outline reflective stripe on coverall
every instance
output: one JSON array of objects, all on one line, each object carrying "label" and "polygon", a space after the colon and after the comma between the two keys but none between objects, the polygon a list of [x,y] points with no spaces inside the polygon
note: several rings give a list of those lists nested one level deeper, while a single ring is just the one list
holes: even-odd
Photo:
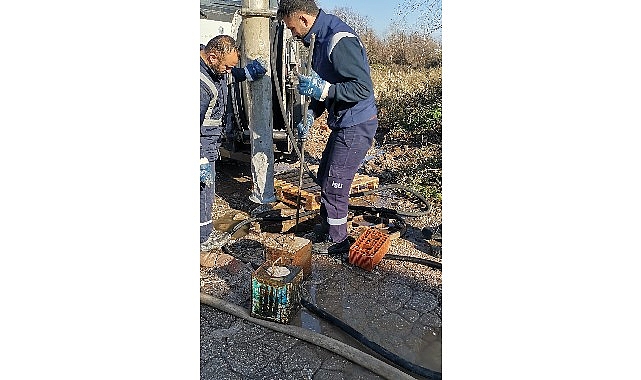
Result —
[{"label": "reflective stripe on coverall", "polygon": [[213,230],[212,213],[215,196],[215,163],[219,156],[220,136],[222,132],[222,123],[221,119],[212,119],[212,113],[218,98],[218,92],[214,84],[205,74],[201,72],[201,79],[214,94],[211,100],[204,119],[203,123],[200,128],[200,231],[200,243],[204,242]]}]

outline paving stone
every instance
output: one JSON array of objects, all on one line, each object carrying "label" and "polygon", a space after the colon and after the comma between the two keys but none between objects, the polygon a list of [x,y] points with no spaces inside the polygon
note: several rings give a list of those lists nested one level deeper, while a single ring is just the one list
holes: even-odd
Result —
[{"label": "paving stone", "polygon": [[230,344],[249,342],[262,339],[268,334],[274,333],[271,330],[256,324],[242,320],[242,328],[228,340]]},{"label": "paving stone", "polygon": [[389,313],[383,316],[382,316],[380,320],[383,324],[381,327],[385,327],[391,336],[402,336],[407,335],[406,333],[412,325],[398,314],[396,313]]},{"label": "paving stone", "polygon": [[345,367],[343,374],[344,374],[345,379],[354,380],[378,380],[383,378],[377,375],[369,370],[358,365],[350,365]]},{"label": "paving stone", "polygon": [[396,311],[412,297],[412,291],[410,287],[406,285],[396,283],[389,280],[384,280],[381,284],[378,295],[378,302],[382,302],[385,307],[391,311]]},{"label": "paving stone", "polygon": [[217,329],[209,329],[201,332],[201,339],[205,338],[206,339],[211,340],[215,342],[222,342],[226,339],[234,337],[243,327],[242,322],[237,319],[229,328]]},{"label": "paving stone", "polygon": [[200,325],[201,331],[208,329],[229,328],[231,325],[237,318],[229,314],[220,311],[212,307],[204,305],[200,305]]},{"label": "paving stone", "polygon": [[411,323],[413,323],[417,321],[420,316],[420,314],[418,311],[410,309],[401,308],[395,312],[400,315],[402,317],[407,321]]},{"label": "paving stone", "polygon": [[430,312],[438,306],[438,302],[436,298],[433,294],[426,292],[415,292],[412,296],[407,303],[403,304],[405,308],[415,310],[421,313]]},{"label": "paving stone", "polygon": [[313,380],[349,380],[345,378],[341,372],[339,372],[323,369],[319,369],[316,373],[313,378]]},{"label": "paving stone", "polygon": [[305,344],[298,344],[281,354],[279,358],[281,363],[282,370],[287,373],[300,370],[309,371],[310,376],[319,369],[322,363],[322,360],[310,346]]},{"label": "paving stone", "polygon": [[421,316],[419,320],[420,323],[426,326],[428,326],[434,328],[441,328],[441,318],[437,315],[433,313],[429,312],[431,313],[426,313]]},{"label": "paving stone", "polygon": [[273,350],[277,352],[282,353],[290,349],[299,342],[299,340],[286,334],[271,331],[261,337],[261,343],[265,345]]},{"label": "paving stone", "polygon": [[336,355],[335,356],[331,356],[324,360],[321,366],[322,369],[325,369],[331,371],[340,371],[350,362],[346,359],[340,356]]},{"label": "paving stone", "polygon": [[300,369],[302,370],[297,370],[290,372],[286,372],[280,375],[279,375],[278,379],[287,380],[313,380],[314,372],[308,369]]},{"label": "paving stone", "polygon": [[220,358],[212,358],[204,363],[201,363],[200,372],[200,380],[242,380],[246,378],[238,373],[232,371],[227,364],[224,359]]},{"label": "paving stone", "polygon": [[274,375],[281,373],[281,367],[278,358],[279,353],[274,351],[272,348],[267,346],[259,339],[254,341],[238,342],[239,341],[230,342],[226,345],[227,351],[226,359],[230,367],[233,371],[241,373],[251,378],[275,378]]}]

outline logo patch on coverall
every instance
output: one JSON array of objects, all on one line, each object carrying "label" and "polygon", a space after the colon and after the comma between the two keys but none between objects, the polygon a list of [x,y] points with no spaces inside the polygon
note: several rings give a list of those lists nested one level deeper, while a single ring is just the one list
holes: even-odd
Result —
[{"label": "logo patch on coverall", "polygon": [[332,187],[333,187],[337,189],[342,189],[343,185],[342,183],[339,183],[332,181]]}]

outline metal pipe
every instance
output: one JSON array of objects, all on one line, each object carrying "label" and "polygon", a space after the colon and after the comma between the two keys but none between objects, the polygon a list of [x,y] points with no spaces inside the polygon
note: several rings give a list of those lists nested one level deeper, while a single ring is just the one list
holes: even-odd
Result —
[{"label": "metal pipe", "polygon": [[[295,226],[295,233],[297,232],[299,221],[301,191],[303,179],[303,172],[305,163],[304,154],[306,137],[301,137],[300,157],[299,180],[298,185],[297,208]],[[311,33],[311,38],[310,47],[308,53],[308,57],[307,64],[304,70],[304,75],[311,75],[311,66],[313,58],[313,53],[315,45],[315,34]],[[310,102],[310,99],[306,97],[302,105],[302,121],[304,124],[306,130],[310,130],[312,126],[308,124],[307,113]]]},{"label": "metal pipe", "polygon": [[267,73],[262,79],[247,83],[247,110],[250,133],[251,155],[251,166],[253,185],[252,194],[248,197],[253,202],[263,204],[276,201],[274,190],[274,163],[273,140],[272,93],[270,47],[270,25],[269,0],[242,0],[242,6],[246,14],[243,18],[243,23],[241,43],[243,53],[244,65],[250,60],[260,58],[265,66]]}]

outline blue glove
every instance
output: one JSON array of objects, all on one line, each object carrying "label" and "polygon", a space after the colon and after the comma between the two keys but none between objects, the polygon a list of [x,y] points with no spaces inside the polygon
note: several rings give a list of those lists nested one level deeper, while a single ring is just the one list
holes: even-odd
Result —
[{"label": "blue glove", "polygon": [[262,78],[266,74],[266,70],[260,60],[256,59],[249,62],[245,67],[245,71],[247,80],[252,81]]},{"label": "blue glove", "polygon": [[298,139],[301,140],[306,140],[309,134],[310,127],[311,127],[314,121],[314,114],[312,110],[308,110],[306,116],[306,118],[307,122],[305,126],[304,119],[299,122],[297,126],[298,135]]},{"label": "blue glove", "polygon": [[298,87],[299,94],[308,96],[320,101],[323,101],[326,97],[328,93],[331,84],[320,77],[317,73],[312,70],[312,76],[300,75],[298,76],[299,82]]},{"label": "blue glove", "polygon": [[323,88],[325,82],[313,69],[311,72],[311,80],[313,84],[321,88]]},{"label": "blue glove", "polygon": [[210,187],[213,183],[213,175],[211,165],[209,162],[203,163],[204,160],[201,159],[200,170],[200,182],[205,185]]}]

